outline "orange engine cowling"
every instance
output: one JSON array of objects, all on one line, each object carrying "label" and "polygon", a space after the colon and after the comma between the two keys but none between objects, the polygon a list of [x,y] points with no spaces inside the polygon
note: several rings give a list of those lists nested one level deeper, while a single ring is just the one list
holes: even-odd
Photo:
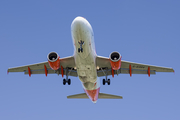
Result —
[{"label": "orange engine cowling", "polygon": [[111,66],[113,70],[117,70],[120,69],[121,65],[121,57],[120,53],[116,52],[112,52],[109,57]]},{"label": "orange engine cowling", "polygon": [[50,65],[51,69],[55,70],[59,69],[60,65],[60,59],[59,55],[55,52],[50,52],[52,53],[49,53],[47,57],[48,59],[49,67]]}]

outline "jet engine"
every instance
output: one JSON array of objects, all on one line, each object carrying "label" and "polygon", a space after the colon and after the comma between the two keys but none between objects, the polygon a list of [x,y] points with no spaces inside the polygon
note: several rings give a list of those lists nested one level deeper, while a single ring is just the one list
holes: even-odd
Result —
[{"label": "jet engine", "polygon": [[51,68],[51,69],[55,70],[59,69],[60,65],[60,59],[59,55],[55,52],[50,52],[52,53],[49,53],[47,57],[49,65]]},{"label": "jet engine", "polygon": [[120,53],[116,52],[112,52],[109,57],[111,66],[113,70],[117,70],[120,69],[121,65],[121,57]]}]

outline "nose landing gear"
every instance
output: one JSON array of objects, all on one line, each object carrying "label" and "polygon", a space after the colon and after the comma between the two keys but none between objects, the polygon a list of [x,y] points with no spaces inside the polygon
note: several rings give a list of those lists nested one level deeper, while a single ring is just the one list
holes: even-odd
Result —
[{"label": "nose landing gear", "polygon": [[83,52],[83,48],[78,48],[78,52],[81,53],[79,52]]},{"label": "nose landing gear", "polygon": [[78,52],[80,53],[81,52],[82,54],[83,50],[82,46],[84,43],[85,42],[81,40],[77,42],[80,44],[80,48],[78,48]]}]

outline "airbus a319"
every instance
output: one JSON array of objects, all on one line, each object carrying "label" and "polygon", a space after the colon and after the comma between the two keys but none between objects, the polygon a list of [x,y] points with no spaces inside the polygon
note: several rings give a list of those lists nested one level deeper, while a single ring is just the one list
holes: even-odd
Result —
[{"label": "airbus a319", "polygon": [[110,94],[100,93],[100,77],[104,76],[105,77],[102,81],[103,85],[107,84],[110,85],[110,79],[108,79],[108,76],[111,75],[114,77],[114,75],[123,74],[128,74],[132,77],[132,74],[146,74],[149,76],[158,72],[174,72],[173,68],[162,67],[137,63],[121,60],[121,54],[117,51],[110,53],[109,58],[100,56],[97,55],[95,47],[94,36],[93,30],[89,22],[85,18],[81,17],[76,17],[73,21],[71,25],[71,29],[72,39],[74,47],[74,55],[69,57],[61,58],[59,56],[56,52],[50,52],[47,56],[47,61],[45,62],[12,68],[8,68],[8,72],[23,72],[30,76],[33,74],[45,74],[46,76],[49,74],[61,74],[62,77],[67,76],[63,80],[63,85],[67,84],[70,85],[71,83],[71,79],[69,79],[69,76],[79,77],[80,82],[81,81],[83,89],[84,89],[85,93],[67,96],[67,98],[89,98],[93,103],[97,103],[98,98],[103,99],[122,99],[122,96],[112,95]]}]

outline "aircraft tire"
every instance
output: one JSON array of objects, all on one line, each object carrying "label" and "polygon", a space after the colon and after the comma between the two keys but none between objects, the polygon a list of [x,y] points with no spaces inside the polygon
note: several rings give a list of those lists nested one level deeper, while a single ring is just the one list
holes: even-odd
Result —
[{"label": "aircraft tire", "polygon": [[78,48],[78,52],[79,54],[81,50],[79,49],[81,48]]},{"label": "aircraft tire", "polygon": [[106,82],[104,78],[103,80],[103,84],[104,86]]},{"label": "aircraft tire", "polygon": [[64,78],[63,80],[63,85],[67,84],[66,83],[66,80]]},{"label": "aircraft tire", "polygon": [[109,86],[110,84],[110,80],[109,78],[107,82],[108,84]]},{"label": "aircraft tire", "polygon": [[71,79],[68,79],[68,85],[72,84],[71,83]]}]

